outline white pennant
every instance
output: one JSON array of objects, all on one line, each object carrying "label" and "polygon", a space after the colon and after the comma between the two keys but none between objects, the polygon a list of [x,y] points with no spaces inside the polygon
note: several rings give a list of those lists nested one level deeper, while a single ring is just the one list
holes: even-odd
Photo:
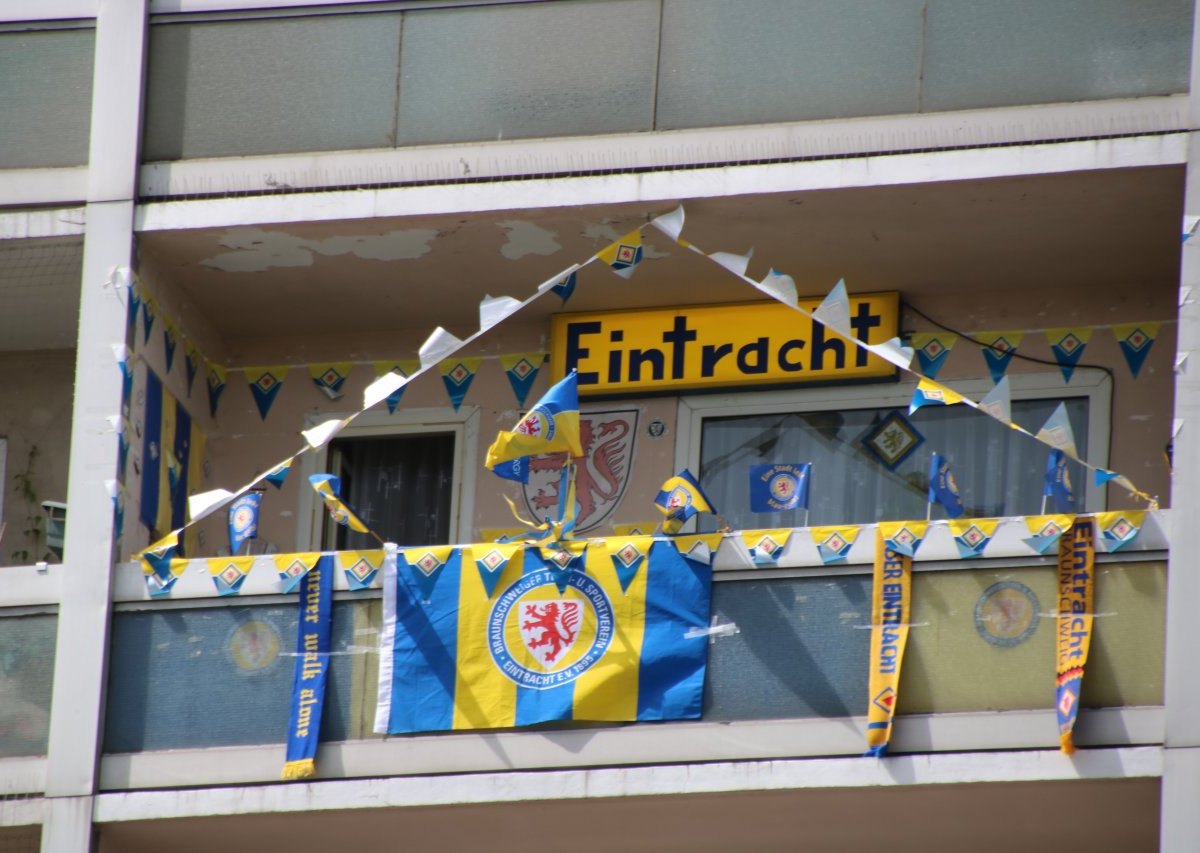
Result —
[{"label": "white pennant", "polygon": [[330,419],[302,432],[302,435],[312,449],[318,449],[328,443],[346,424],[345,419]]},{"label": "white pennant", "polygon": [[1073,459],[1079,459],[1072,427],[1064,403],[1060,403],[1035,436],[1039,440],[1057,449],[1061,450]]},{"label": "white pennant", "polygon": [[439,326],[431,334],[419,351],[419,358],[422,366],[427,368],[435,365],[453,353],[462,346],[463,342],[443,328]]},{"label": "white pennant", "polygon": [[524,305],[521,301],[509,296],[493,297],[486,295],[479,305],[480,323],[480,331],[486,331],[504,320],[520,309]]},{"label": "white pennant", "polygon": [[755,285],[758,289],[776,299],[794,308],[798,302],[798,296],[794,279],[790,276],[771,269],[763,280]]},{"label": "white pennant", "polygon": [[909,369],[914,355],[914,350],[910,347],[903,345],[898,337],[894,337],[883,343],[872,345],[866,345],[866,349],[878,356],[892,363],[905,370]]},{"label": "white pennant", "polygon": [[188,509],[190,520],[194,522],[206,516],[235,497],[234,493],[224,489],[217,489],[193,495],[188,498]]},{"label": "white pennant", "polygon": [[683,206],[679,205],[675,210],[652,219],[651,224],[674,241],[678,241],[684,225],[685,215]]},{"label": "white pennant", "polygon": [[978,408],[995,418],[1007,424],[1012,422],[1011,405],[1011,396],[1008,377],[1006,374],[979,403]]},{"label": "white pennant", "polygon": [[716,252],[709,255],[709,258],[723,267],[740,277],[744,277],[753,253],[753,249],[745,255],[738,255],[733,253],[723,252]]},{"label": "white pennant", "polygon": [[844,281],[840,279],[837,283],[813,313],[814,318],[822,322],[825,326],[842,334],[848,338],[852,337],[850,326],[849,300]]},{"label": "white pennant", "polygon": [[411,377],[403,376],[396,372],[389,372],[370,383],[364,391],[363,408],[368,409],[380,402],[384,401],[393,393],[409,382]]}]

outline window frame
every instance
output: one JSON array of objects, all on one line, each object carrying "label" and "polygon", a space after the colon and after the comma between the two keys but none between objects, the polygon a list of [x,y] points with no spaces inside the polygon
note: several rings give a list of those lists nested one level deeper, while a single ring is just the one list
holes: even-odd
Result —
[{"label": "window frame", "polygon": [[[398,408],[394,415],[384,409],[368,411],[358,416],[354,422],[337,434],[336,438],[395,437],[430,433],[453,434],[455,442],[452,458],[451,508],[448,544],[460,543],[464,532],[469,533],[473,528],[478,461],[479,409],[475,406],[463,405],[457,412],[450,408]],[[327,516],[322,503],[317,501],[312,488],[300,488],[295,545],[297,551],[320,551]],[[299,470],[304,478],[328,470],[330,441],[316,452],[303,454]],[[323,413],[306,417],[306,428],[334,417],[345,417],[352,413],[332,414]]]},{"label": "window frame", "polygon": [[[837,409],[907,408],[917,385],[916,379],[906,379],[893,384],[866,383],[850,385],[681,396],[678,401],[676,431],[675,468],[699,471],[702,429],[705,418],[822,411]],[[1088,449],[1086,463],[1106,468],[1110,447],[1112,384],[1108,376],[1098,371],[1076,372],[1070,384],[1064,384],[1060,372],[1009,374],[1013,401],[1082,397],[1088,399]],[[987,378],[949,380],[950,387],[973,400],[981,399],[995,385]],[[1107,509],[1105,486],[1097,487],[1089,475],[1084,506],[1089,513]]]}]

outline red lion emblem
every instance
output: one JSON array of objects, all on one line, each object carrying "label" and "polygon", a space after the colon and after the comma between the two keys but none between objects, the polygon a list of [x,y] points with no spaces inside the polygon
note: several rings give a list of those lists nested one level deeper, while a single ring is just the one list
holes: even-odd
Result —
[{"label": "red lion emblem", "polygon": [[[607,514],[597,512],[602,504],[616,501],[621,495],[627,475],[631,446],[629,440],[631,425],[623,420],[602,421],[594,425],[591,419],[585,416],[581,420],[581,441],[584,456],[576,457],[576,499],[579,504],[579,531],[594,526],[593,516]],[[558,505],[558,485],[555,481],[547,487],[538,489],[536,494],[527,494],[535,514],[540,517]],[[564,463],[565,453],[556,453],[532,458],[530,465],[531,473],[560,471]]]},{"label": "red lion emblem", "polygon": [[[547,647],[541,656],[547,664],[553,662],[563,650],[571,648],[577,635],[580,621],[580,606],[578,602],[563,602],[553,601],[541,606],[531,603],[524,606],[524,614],[527,618],[522,623],[521,629],[530,650],[535,651],[541,647]],[[541,632],[536,637],[526,632]]]}]

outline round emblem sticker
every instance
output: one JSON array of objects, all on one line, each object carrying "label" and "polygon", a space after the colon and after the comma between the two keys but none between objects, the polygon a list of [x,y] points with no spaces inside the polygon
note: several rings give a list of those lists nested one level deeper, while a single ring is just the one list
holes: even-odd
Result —
[{"label": "round emblem sticker", "polygon": [[1034,592],[1023,584],[1013,581],[1001,581],[987,588],[978,599],[975,609],[975,624],[980,636],[990,644],[1002,647],[1011,647],[1023,643],[1034,633],[1037,627],[1040,604]]},{"label": "round emblem sticker", "polygon": [[791,473],[779,473],[772,478],[769,483],[770,494],[778,501],[786,503],[792,498],[796,491],[797,485],[796,478]]},{"label": "round emblem sticker", "polygon": [[228,653],[239,669],[249,674],[258,674],[268,669],[278,659],[280,648],[280,636],[275,626],[267,622],[256,620],[241,624],[231,632],[228,642]]},{"label": "round emblem sticker", "polygon": [[502,673],[520,686],[533,689],[548,689],[574,681],[599,661],[611,645],[614,627],[612,607],[604,590],[589,575],[572,571],[561,593],[551,571],[542,569],[523,576],[501,594],[493,606],[488,623],[488,646],[494,663]]},{"label": "round emblem sticker", "polygon": [[252,525],[254,518],[254,514],[251,508],[243,505],[238,507],[235,511],[232,520],[232,524],[236,532],[243,533],[247,531]]}]

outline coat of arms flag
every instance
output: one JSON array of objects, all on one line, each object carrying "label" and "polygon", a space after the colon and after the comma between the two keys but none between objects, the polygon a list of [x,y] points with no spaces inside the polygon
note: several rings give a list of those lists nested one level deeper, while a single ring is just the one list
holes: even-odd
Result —
[{"label": "coat of arms flag", "polygon": [[[456,729],[505,728],[558,720],[635,721],[699,718],[707,658],[707,639],[694,631],[709,625],[711,570],[707,562],[682,555],[672,541],[653,541],[646,561],[624,585],[604,540],[574,543],[558,557],[553,546],[523,547],[513,553],[491,585],[472,561],[451,556],[429,573],[414,571],[405,556],[388,555],[384,565],[384,622],[380,640],[380,670],[375,732],[395,734]],[[405,553],[418,561],[417,548]]]}]

